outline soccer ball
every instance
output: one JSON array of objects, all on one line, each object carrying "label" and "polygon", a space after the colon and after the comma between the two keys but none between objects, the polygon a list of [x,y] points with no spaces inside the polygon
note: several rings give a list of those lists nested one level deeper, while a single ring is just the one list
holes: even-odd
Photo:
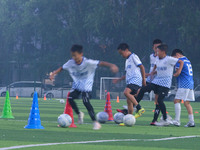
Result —
[{"label": "soccer ball", "polygon": [[123,119],[123,123],[127,126],[133,126],[136,122],[136,121],[135,117],[131,114],[128,114],[124,116]]},{"label": "soccer ball", "polygon": [[72,122],[72,118],[67,114],[62,114],[58,117],[58,121],[57,119],[59,125],[62,127],[66,127],[70,126]]},{"label": "soccer ball", "polygon": [[62,99],[60,99],[60,103],[63,104],[66,102]]},{"label": "soccer ball", "polygon": [[98,114],[97,112],[96,118],[97,116],[97,121],[101,123],[106,123],[104,122],[108,121],[109,116],[108,115],[106,112],[99,112]]},{"label": "soccer ball", "polygon": [[123,117],[126,115],[122,114],[124,113],[119,112],[115,113],[114,118],[115,123],[119,124],[123,122]]}]

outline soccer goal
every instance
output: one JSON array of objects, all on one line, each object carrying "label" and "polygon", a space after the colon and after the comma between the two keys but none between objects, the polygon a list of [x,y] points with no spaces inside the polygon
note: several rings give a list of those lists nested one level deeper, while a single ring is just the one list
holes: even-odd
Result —
[{"label": "soccer goal", "polygon": [[[125,80],[123,80],[115,84],[112,82],[116,79],[120,79],[116,77],[101,77],[100,80],[100,96],[99,96],[101,100],[104,99],[106,99],[106,95],[108,91],[110,94],[111,99],[117,99],[118,96],[120,98],[118,99],[123,99],[125,100],[126,98],[123,93],[124,90],[126,86]],[[149,95],[149,93],[145,93],[143,99],[144,100],[150,100],[150,101],[155,98],[152,96],[154,95],[152,91]]]}]

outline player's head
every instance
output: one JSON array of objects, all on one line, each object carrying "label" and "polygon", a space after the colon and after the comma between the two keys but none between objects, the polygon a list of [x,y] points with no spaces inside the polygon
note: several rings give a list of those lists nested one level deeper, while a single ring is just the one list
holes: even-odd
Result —
[{"label": "player's head", "polygon": [[157,54],[157,47],[162,44],[162,41],[159,39],[155,39],[153,42],[153,48],[152,46],[153,49],[155,54]]},{"label": "player's head", "polygon": [[75,61],[78,65],[79,64],[82,62],[83,50],[83,46],[75,44],[75,46],[74,44],[71,48],[71,53],[72,57]]},{"label": "player's head", "polygon": [[157,54],[159,58],[162,58],[166,56],[168,50],[168,46],[166,44],[162,44],[158,46],[157,49]]},{"label": "player's head", "polygon": [[129,47],[127,43],[120,43],[117,49],[119,53],[122,57],[127,58],[130,54]]},{"label": "player's head", "polygon": [[174,49],[172,52],[171,56],[176,58],[180,58],[180,57],[184,56],[184,54],[182,50],[178,49]]}]

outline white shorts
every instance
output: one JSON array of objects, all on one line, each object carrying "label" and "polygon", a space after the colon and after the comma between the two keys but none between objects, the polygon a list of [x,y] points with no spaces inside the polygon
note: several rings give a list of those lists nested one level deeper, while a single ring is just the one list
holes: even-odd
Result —
[{"label": "white shorts", "polygon": [[194,92],[194,90],[182,88],[178,88],[176,94],[175,99],[179,99],[185,101],[195,101]]}]

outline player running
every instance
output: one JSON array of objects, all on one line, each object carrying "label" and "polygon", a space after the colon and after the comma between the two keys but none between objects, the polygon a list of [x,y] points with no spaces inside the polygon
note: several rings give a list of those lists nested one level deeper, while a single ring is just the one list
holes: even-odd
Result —
[{"label": "player running", "polygon": [[163,115],[163,120],[162,120],[159,122],[155,122],[155,125],[158,126],[166,126],[171,124],[167,118],[166,111],[166,107],[163,101],[163,100],[168,93],[169,89],[171,86],[173,71],[174,67],[177,62],[181,64],[180,65],[179,69],[177,69],[175,74],[173,75],[177,77],[181,72],[183,65],[183,61],[177,59],[167,55],[168,46],[166,44],[162,44],[157,47],[157,52],[158,56],[153,70],[151,73],[151,75],[152,77],[155,73],[156,75],[155,77],[150,84],[146,86],[141,88],[139,93],[136,99],[139,103],[143,97],[145,92],[149,92],[153,90],[156,93],[154,94],[158,94],[158,101],[157,99],[158,105]]},{"label": "player running", "polygon": [[143,65],[138,56],[130,51],[129,52],[129,48],[128,44],[124,43],[120,43],[122,44],[119,44],[118,49],[119,54],[123,57],[126,58],[125,68],[126,74],[127,75],[123,76],[119,79],[114,80],[114,83],[117,83],[118,81],[126,79],[126,83],[127,85],[124,91],[124,95],[125,95],[127,99],[128,109],[128,113],[131,114],[133,113],[133,105],[136,106],[137,110],[135,117],[136,118],[140,117],[145,111],[146,110],[139,105],[134,96],[136,94],[137,94],[138,89],[140,89],[142,85],[146,86],[145,70]]},{"label": "player running", "polygon": [[[195,101],[193,87],[194,89],[193,72],[191,62],[185,57],[182,50],[178,49],[174,49],[172,53],[172,56],[181,60],[184,62],[183,68],[180,75],[177,78],[177,90],[174,102],[175,110],[175,120],[174,118],[173,123],[175,126],[179,126],[181,125],[180,121],[181,109],[180,101],[183,100],[184,102],[184,104],[188,112],[188,114],[189,122],[184,126],[187,127],[195,127],[195,124],[194,119],[192,106],[190,105],[190,101]],[[175,67],[178,69],[180,64],[178,62]]]},{"label": "player running", "polygon": [[78,115],[78,123],[80,124],[84,123],[83,122],[84,113],[80,112],[74,100],[78,98],[81,93],[82,96],[83,104],[85,105],[91,118],[94,123],[93,129],[96,130],[100,129],[101,127],[100,123],[97,122],[93,108],[93,107],[90,102],[90,97],[94,80],[95,72],[95,71],[98,66],[102,66],[109,67],[112,72],[117,73],[119,68],[115,65],[107,62],[89,59],[83,56],[83,47],[80,45],[73,45],[71,48],[71,53],[72,59],[68,60],[63,66],[54,71],[50,74],[50,80],[54,79],[55,75],[62,71],[63,70],[68,70],[68,71],[70,75],[73,80],[72,90],[70,93],[69,98],[69,102],[73,109]]}]

